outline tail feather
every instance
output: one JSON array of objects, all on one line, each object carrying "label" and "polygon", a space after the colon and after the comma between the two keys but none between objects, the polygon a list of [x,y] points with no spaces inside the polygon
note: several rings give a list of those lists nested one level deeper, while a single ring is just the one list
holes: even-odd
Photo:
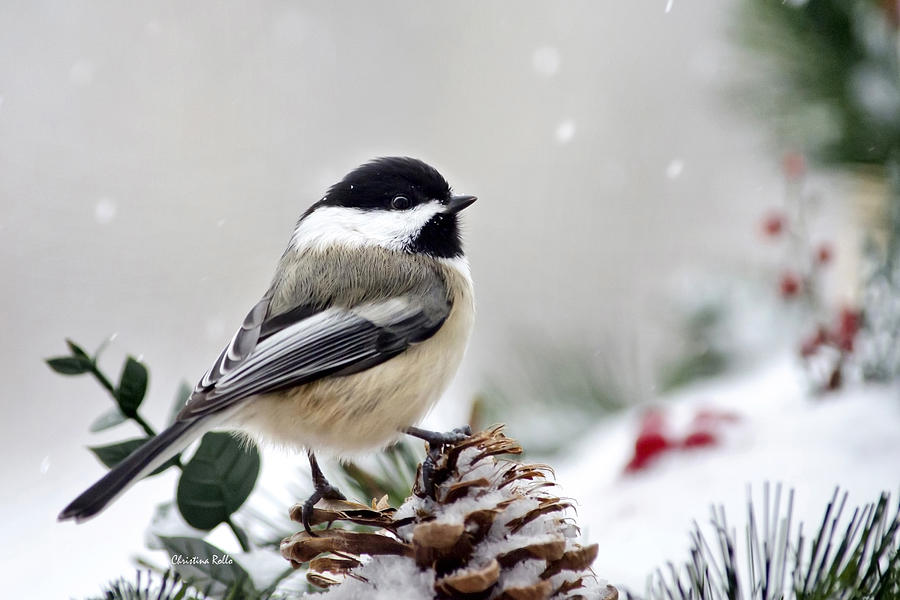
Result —
[{"label": "tail feather", "polygon": [[211,427],[201,420],[178,421],[140,447],[69,504],[58,516],[59,521],[73,519],[78,523],[95,516],[132,485],[186,448],[196,437]]}]

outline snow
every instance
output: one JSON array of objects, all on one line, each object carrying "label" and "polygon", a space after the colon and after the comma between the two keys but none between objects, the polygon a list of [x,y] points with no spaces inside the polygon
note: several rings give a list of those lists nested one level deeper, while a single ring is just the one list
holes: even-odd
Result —
[{"label": "snow", "polygon": [[94,217],[97,223],[105,225],[110,223],[115,218],[117,210],[116,203],[111,199],[107,197],[103,197],[98,200],[94,208]]},{"label": "snow", "polygon": [[359,598],[371,598],[371,600],[398,600],[406,598],[413,599],[431,599],[434,595],[434,571],[420,571],[412,559],[399,559],[395,557],[374,557],[364,565],[365,576],[380,583],[374,591],[372,586],[359,580],[351,578],[346,579],[342,585],[334,587],[322,594],[315,594],[310,597],[326,600],[353,600]]},{"label": "snow", "polygon": [[573,119],[566,119],[557,126],[555,133],[556,140],[561,144],[569,143],[574,136],[576,127]]},{"label": "snow", "polygon": [[499,582],[502,589],[524,587],[533,584],[546,567],[546,561],[537,559],[529,559],[521,562],[510,569],[502,570]]},{"label": "snow", "polygon": [[900,396],[898,386],[861,385],[820,396],[810,396],[804,374],[792,354],[785,353],[768,364],[737,375],[692,387],[660,403],[675,431],[681,433],[697,410],[709,408],[739,413],[741,421],[720,427],[721,442],[716,446],[666,453],[639,473],[623,474],[640,424],[641,414],[638,410],[606,420],[572,449],[570,460],[555,466],[566,495],[579,499],[578,520],[587,541],[600,543],[594,570],[615,585],[642,592],[647,575],[671,560],[679,564],[688,557],[689,533],[693,520],[705,525],[711,504],[721,505],[740,531],[745,521],[748,485],[758,501],[766,480],[795,490],[795,518],[813,526],[819,519],[837,484],[849,492],[851,506],[873,502],[881,491],[895,491],[900,483]]},{"label": "snow", "polygon": [[674,179],[680,176],[683,170],[684,166],[684,161],[676,158],[669,162],[666,168],[666,176],[670,179]]}]

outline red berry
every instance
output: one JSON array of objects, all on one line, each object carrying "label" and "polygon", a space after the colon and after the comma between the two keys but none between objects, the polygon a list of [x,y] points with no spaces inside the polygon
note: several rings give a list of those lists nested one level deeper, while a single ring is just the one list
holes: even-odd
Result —
[{"label": "red berry", "polygon": [[839,318],[839,322],[835,337],[839,348],[847,352],[853,352],[854,340],[859,330],[861,322],[861,312],[845,307],[841,311]]},{"label": "red berry", "polygon": [[792,273],[786,273],[782,275],[780,282],[780,290],[782,297],[790,299],[797,296],[800,291],[801,283],[799,279]]},{"label": "red berry", "polygon": [[782,163],[783,172],[788,179],[795,180],[804,176],[806,172],[806,160],[803,154],[796,152],[789,152],[784,155]]},{"label": "red berry", "polygon": [[635,472],[640,470],[645,467],[645,461],[639,461],[637,457],[635,456],[626,464],[625,469],[626,472]]},{"label": "red berry", "polygon": [[781,212],[772,212],[763,219],[762,228],[765,235],[769,237],[776,237],[784,230],[785,224],[785,218]]},{"label": "red berry", "polygon": [[718,443],[718,439],[712,432],[704,430],[698,430],[689,434],[682,442],[682,447],[687,448],[691,448],[715,445]]},{"label": "red berry", "polygon": [[670,449],[672,445],[666,437],[660,433],[654,432],[642,432],[635,441],[635,449],[633,457],[626,467],[626,471],[632,472],[644,468],[651,459],[665,451]]},{"label": "red berry", "polygon": [[819,245],[816,251],[816,255],[815,257],[817,262],[822,265],[829,263],[833,257],[833,251],[831,245],[827,243],[823,243]]}]

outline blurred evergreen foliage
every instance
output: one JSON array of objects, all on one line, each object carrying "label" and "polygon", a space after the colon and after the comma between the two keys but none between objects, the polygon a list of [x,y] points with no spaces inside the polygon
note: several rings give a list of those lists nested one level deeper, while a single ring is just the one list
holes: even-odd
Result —
[{"label": "blurred evergreen foliage", "polygon": [[858,368],[864,379],[881,381],[900,377],[900,334],[896,333],[900,318],[900,159],[900,4],[894,0],[743,0],[738,22],[741,41],[769,64],[771,81],[750,90],[754,103],[764,106],[767,118],[775,114],[776,129],[782,138],[825,164],[864,171],[884,182],[885,195],[869,228],[863,277],[862,324],[859,347],[854,349]]},{"label": "blurred evergreen foliage", "polygon": [[581,347],[564,347],[548,348],[546,343],[524,343],[516,344],[514,365],[503,379],[497,377],[489,379],[474,402],[470,424],[475,431],[494,423],[505,423],[510,434],[523,442],[523,446],[528,454],[552,455],[565,450],[570,443],[579,439],[581,435],[600,420],[625,408],[632,404],[621,380],[621,370],[614,368],[611,361],[606,361],[597,353]]},{"label": "blurred evergreen foliage", "polygon": [[898,10],[896,2],[873,0],[743,0],[739,22],[740,39],[759,55],[766,58],[774,80],[761,83],[751,97],[766,107],[774,102],[779,134],[789,142],[828,164],[886,166],[900,151],[900,69],[898,65]]},{"label": "blurred evergreen foliage", "polygon": [[684,321],[680,338],[684,344],[682,356],[665,366],[660,375],[659,388],[661,392],[668,392],[697,380],[718,375],[725,371],[729,364],[729,356],[722,346],[720,326],[723,319],[723,308],[713,304],[703,304],[690,313]]},{"label": "blurred evergreen foliage", "polygon": [[361,503],[366,503],[370,500],[377,500],[386,495],[391,506],[400,506],[409,495],[414,483],[420,458],[424,453],[417,444],[404,439],[373,456],[374,466],[356,461],[349,461],[337,463],[352,492],[350,496],[356,495]]}]

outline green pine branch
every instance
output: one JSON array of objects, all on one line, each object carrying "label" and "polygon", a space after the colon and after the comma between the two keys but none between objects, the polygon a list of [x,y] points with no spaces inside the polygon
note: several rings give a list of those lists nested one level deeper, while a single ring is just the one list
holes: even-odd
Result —
[{"label": "green pine branch", "polygon": [[[740,539],[721,507],[712,509],[711,523],[714,535],[707,537],[696,523],[691,534],[690,556],[679,569],[673,562],[650,577],[645,600],[896,600],[900,595],[900,504],[890,505],[890,495],[883,492],[876,502],[855,509],[845,518],[847,495],[836,490],[826,508],[818,528],[811,537],[804,533],[802,524],[793,529],[793,491],[789,492],[783,508],[781,486],[776,486],[773,497],[767,484],[764,489],[761,515],[751,500],[748,505],[748,519]],[[746,552],[746,558],[738,559],[738,548]]]}]

